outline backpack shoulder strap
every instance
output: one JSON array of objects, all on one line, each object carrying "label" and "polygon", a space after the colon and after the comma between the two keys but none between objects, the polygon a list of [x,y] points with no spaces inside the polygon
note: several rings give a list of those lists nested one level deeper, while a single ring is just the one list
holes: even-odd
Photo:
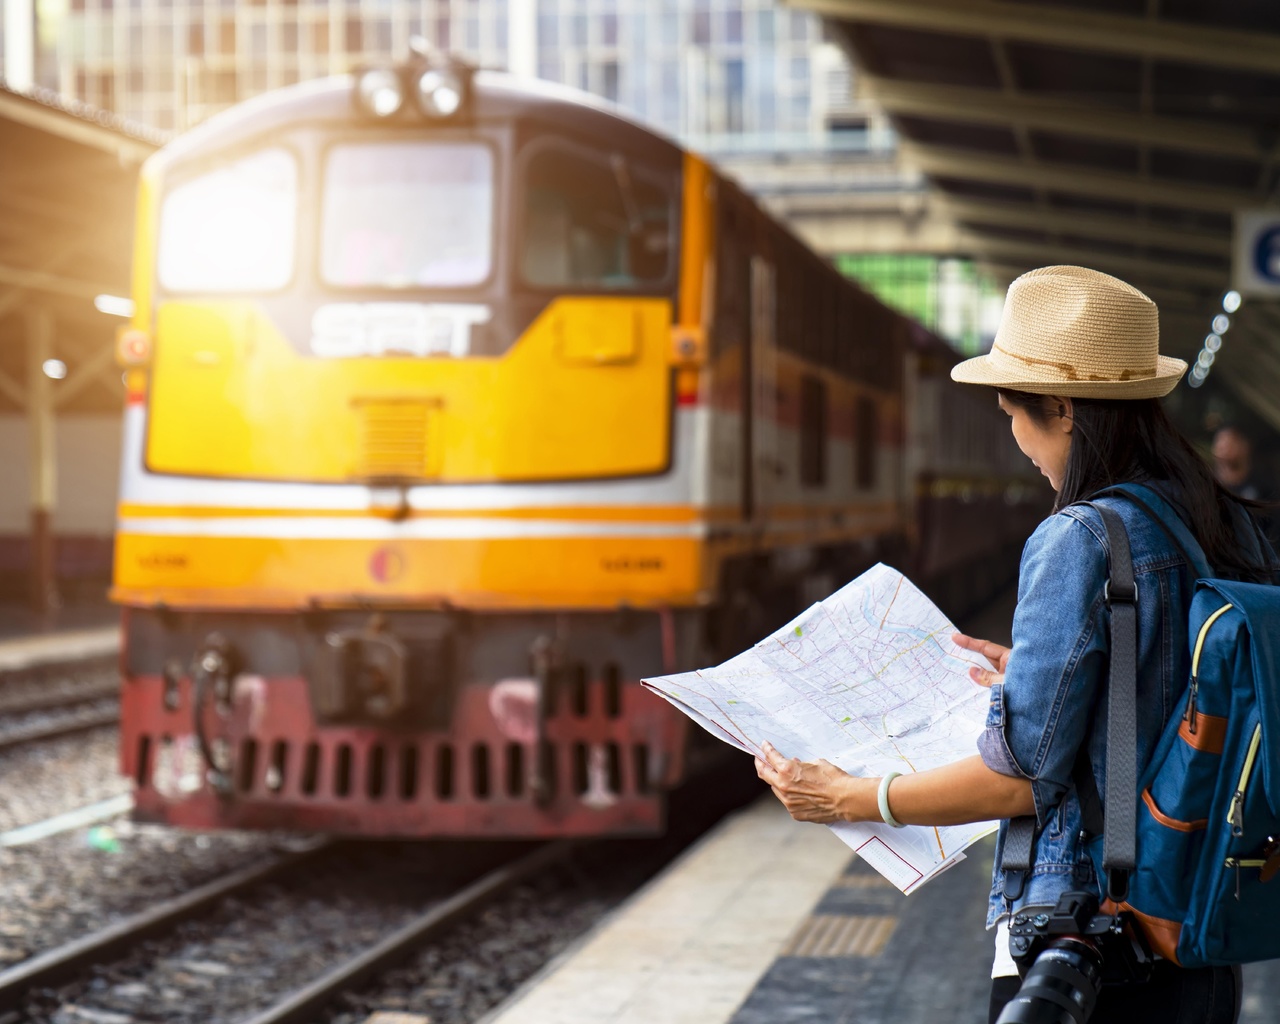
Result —
[{"label": "backpack shoulder strap", "polygon": [[1127,531],[1118,514],[1102,505],[1089,503],[1101,516],[1108,537],[1109,579],[1104,591],[1110,616],[1110,657],[1106,751],[1106,826],[1103,833],[1103,867],[1107,874],[1107,896],[1117,903],[1123,902],[1128,892],[1129,875],[1136,865],[1137,786],[1137,708],[1136,689],[1138,660],[1137,627],[1137,591]]},{"label": "backpack shoulder strap", "polygon": [[[1090,496],[1090,499],[1107,496],[1120,496],[1143,511],[1151,521],[1158,525],[1193,570],[1198,578],[1211,578],[1216,575],[1198,542],[1187,526],[1180,510],[1170,501],[1148,486],[1134,483],[1123,483],[1102,489]],[[1083,503],[1093,505],[1092,500]]]},{"label": "backpack shoulder strap", "polygon": [[[1127,896],[1129,875],[1136,865],[1137,779],[1137,706],[1136,687],[1138,660],[1136,600],[1136,583],[1127,531],[1118,513],[1101,505],[1086,502],[1100,514],[1108,537],[1109,578],[1104,591],[1109,610],[1111,646],[1108,694],[1106,821],[1105,829],[1086,749],[1080,748],[1073,773],[1088,832],[1104,835],[1103,869],[1107,871],[1107,895],[1119,904]],[[1011,901],[1020,897],[1032,863],[1037,823],[1034,815],[1012,819],[1006,834],[1001,863],[1004,896]]]}]

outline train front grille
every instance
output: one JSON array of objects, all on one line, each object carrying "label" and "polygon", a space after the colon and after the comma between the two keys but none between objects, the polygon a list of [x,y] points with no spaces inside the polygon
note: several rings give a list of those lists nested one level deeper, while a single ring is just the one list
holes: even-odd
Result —
[{"label": "train front grille", "polygon": [[432,403],[419,399],[389,400],[359,400],[355,404],[359,425],[359,433],[355,474],[358,478],[375,480],[431,477],[438,474],[432,441]]}]

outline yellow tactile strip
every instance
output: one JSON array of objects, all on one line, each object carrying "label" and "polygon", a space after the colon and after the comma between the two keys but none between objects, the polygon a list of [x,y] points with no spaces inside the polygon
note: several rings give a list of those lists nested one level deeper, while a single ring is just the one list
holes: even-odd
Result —
[{"label": "yellow tactile strip", "polygon": [[892,916],[848,915],[812,915],[796,931],[781,950],[780,956],[822,958],[875,957],[882,951],[897,924],[897,918]]}]

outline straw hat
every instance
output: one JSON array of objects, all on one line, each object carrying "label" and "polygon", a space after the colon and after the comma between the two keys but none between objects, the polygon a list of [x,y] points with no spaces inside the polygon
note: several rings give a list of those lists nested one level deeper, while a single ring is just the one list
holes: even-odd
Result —
[{"label": "straw hat", "polygon": [[1030,271],[1015,280],[1009,287],[1001,322],[990,353],[958,363],[951,371],[953,381],[996,386],[1027,392],[1087,398],[1134,399],[1158,397],[1171,392],[1188,367],[1184,361],[1158,354],[1158,309],[1153,301],[1129,284],[1100,272],[1076,266],[1052,266]]}]

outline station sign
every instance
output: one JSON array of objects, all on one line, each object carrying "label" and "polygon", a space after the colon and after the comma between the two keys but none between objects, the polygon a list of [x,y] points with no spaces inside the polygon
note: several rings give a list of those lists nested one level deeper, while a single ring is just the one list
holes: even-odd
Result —
[{"label": "station sign", "polygon": [[1280,297],[1280,208],[1236,211],[1235,218],[1232,287],[1244,296],[1267,297]]}]

